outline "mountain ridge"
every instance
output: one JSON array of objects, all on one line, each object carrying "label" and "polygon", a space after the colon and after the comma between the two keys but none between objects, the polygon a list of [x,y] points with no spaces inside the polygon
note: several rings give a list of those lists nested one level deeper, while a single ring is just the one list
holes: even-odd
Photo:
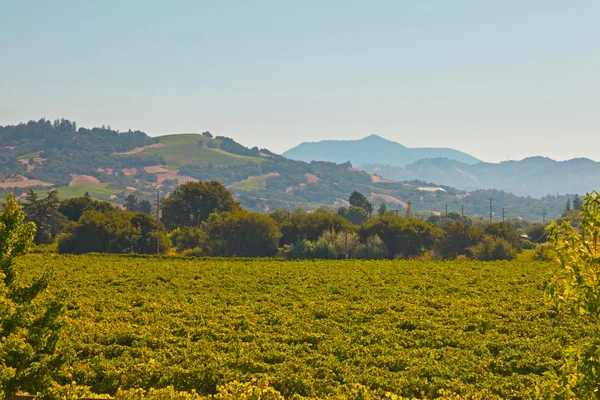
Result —
[{"label": "mountain ridge", "polygon": [[444,158],[423,159],[411,164],[403,166],[379,165],[362,165],[360,168],[370,173],[376,173],[388,179],[399,180],[415,179],[429,181],[467,191],[486,189],[495,189],[507,191],[519,196],[528,196],[539,198],[549,194],[587,193],[600,188],[600,163],[587,158],[578,158],[562,161],[558,161],[542,156],[532,156],[517,161],[513,160],[496,163],[483,162],[471,165]]},{"label": "mountain ridge", "polygon": [[326,161],[339,163],[348,161],[357,166],[367,164],[384,164],[398,166],[406,165],[424,158],[435,158],[441,156],[470,164],[482,161],[462,151],[449,148],[425,147],[410,148],[399,143],[382,137],[374,133],[361,139],[353,140],[325,140],[313,142],[304,142],[284,152],[282,156],[295,160],[308,162],[313,161]]}]

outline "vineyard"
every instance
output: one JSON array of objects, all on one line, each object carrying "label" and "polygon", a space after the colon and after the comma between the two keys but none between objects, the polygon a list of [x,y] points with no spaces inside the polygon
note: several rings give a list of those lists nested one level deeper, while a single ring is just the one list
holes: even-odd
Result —
[{"label": "vineyard", "polygon": [[559,368],[564,348],[585,336],[588,328],[558,316],[544,299],[544,287],[555,271],[554,264],[519,262],[346,261],[214,260],[91,255],[85,256],[30,255],[19,259],[18,265],[31,277],[50,267],[56,271],[50,292],[67,291],[67,313],[61,350],[69,360],[56,374],[57,381],[65,385],[73,382],[88,387],[93,393],[114,395],[118,390],[166,388],[209,396],[230,382],[263,382],[286,398],[382,398],[387,397],[434,398],[455,393],[470,398],[523,398],[548,370]]}]

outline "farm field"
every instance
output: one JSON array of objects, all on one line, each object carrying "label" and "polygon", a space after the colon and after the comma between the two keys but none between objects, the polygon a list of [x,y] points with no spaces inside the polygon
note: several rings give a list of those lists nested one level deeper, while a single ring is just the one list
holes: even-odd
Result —
[{"label": "farm field", "polygon": [[382,398],[388,393],[410,398],[434,398],[450,393],[483,398],[522,398],[545,371],[559,367],[563,348],[586,334],[586,328],[555,316],[550,305],[544,303],[543,288],[556,269],[551,263],[494,262],[368,261],[302,261],[163,258],[95,255],[81,256],[28,255],[17,262],[29,276],[39,274],[44,268],[53,267],[56,273],[51,292],[68,291],[66,323],[62,348],[72,355],[67,365],[57,373],[60,382],[87,385],[95,393],[113,394],[119,389],[175,386],[176,390],[213,394],[219,386],[232,381],[249,382],[254,378],[268,377],[271,386],[288,399],[295,395],[310,398]]}]

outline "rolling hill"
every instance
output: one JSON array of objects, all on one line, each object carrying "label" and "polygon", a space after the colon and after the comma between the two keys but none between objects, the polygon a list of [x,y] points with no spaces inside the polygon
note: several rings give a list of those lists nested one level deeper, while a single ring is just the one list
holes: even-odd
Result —
[{"label": "rolling hill", "polygon": [[538,200],[519,197],[503,191],[489,190],[463,191],[447,186],[432,185],[418,180],[395,181],[353,168],[352,163],[312,162],[296,161],[273,153],[266,149],[247,148],[226,137],[213,137],[208,131],[201,134],[181,134],[151,137],[140,131],[117,132],[105,127],[88,129],[76,127],[75,123],[67,120],[54,121],[40,120],[12,126],[0,127],[0,196],[13,192],[20,196],[30,189],[40,192],[57,189],[60,197],[75,197],[88,193],[95,198],[122,205],[126,196],[132,193],[141,199],[153,200],[158,192],[165,196],[182,183],[198,180],[218,180],[228,188],[245,208],[262,212],[282,208],[300,208],[312,210],[322,207],[333,209],[346,205],[350,192],[357,190],[365,194],[377,206],[382,202],[393,210],[403,211],[408,201],[412,202],[414,213],[424,215],[444,211],[447,205],[449,211],[460,211],[463,207],[465,214],[487,218],[489,211],[489,198],[493,199],[498,209],[505,207],[509,217],[539,220],[546,210],[549,218],[561,214],[567,196],[547,196]]},{"label": "rolling hill", "polygon": [[487,163],[483,162],[471,165],[452,160],[440,158],[420,160],[412,164],[404,166],[365,165],[360,168],[371,173],[376,173],[389,179],[398,180],[422,180],[450,186],[469,191],[481,189],[498,189],[513,193],[520,196],[529,196],[537,198],[550,194],[585,193],[600,189],[600,163],[587,159],[581,158],[560,162],[544,157],[532,157],[517,161],[509,161],[498,163]]},{"label": "rolling hill", "polygon": [[388,140],[376,135],[371,135],[359,140],[327,140],[316,142],[305,142],[287,151],[281,155],[291,159],[308,162],[313,161],[327,161],[339,163],[350,162],[355,166],[359,166],[367,164],[376,164],[398,166],[407,165],[426,158],[437,158],[441,157],[455,160],[472,165],[481,161],[461,151],[445,148],[408,148],[399,143]]}]

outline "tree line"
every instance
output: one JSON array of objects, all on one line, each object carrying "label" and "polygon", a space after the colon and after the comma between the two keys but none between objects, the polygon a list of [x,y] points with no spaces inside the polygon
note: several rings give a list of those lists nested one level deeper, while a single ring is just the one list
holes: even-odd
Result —
[{"label": "tree line", "polygon": [[265,214],[244,210],[227,188],[217,181],[184,183],[161,200],[162,218],[157,220],[155,207],[148,200],[140,200],[134,195],[128,195],[124,208],[117,208],[110,203],[94,200],[89,196],[60,200],[56,191],[50,191],[44,198],[31,189],[21,201],[26,221],[34,223],[37,228],[34,240],[36,244],[55,246],[55,251],[62,253],[82,254],[90,252],[152,254],[156,252],[197,256],[240,257],[281,257],[291,259],[332,259],[355,258],[365,259],[422,258],[451,259],[465,257],[482,260],[513,259],[523,248],[532,248],[548,239],[542,224],[530,225],[521,221],[510,223],[490,223],[479,227],[469,218],[454,212],[444,216],[432,216],[425,220],[412,217],[410,203],[402,215],[388,209],[383,202],[377,210],[362,193],[355,191],[349,196],[347,204],[336,210],[321,208],[313,212],[301,210],[278,210]]}]

